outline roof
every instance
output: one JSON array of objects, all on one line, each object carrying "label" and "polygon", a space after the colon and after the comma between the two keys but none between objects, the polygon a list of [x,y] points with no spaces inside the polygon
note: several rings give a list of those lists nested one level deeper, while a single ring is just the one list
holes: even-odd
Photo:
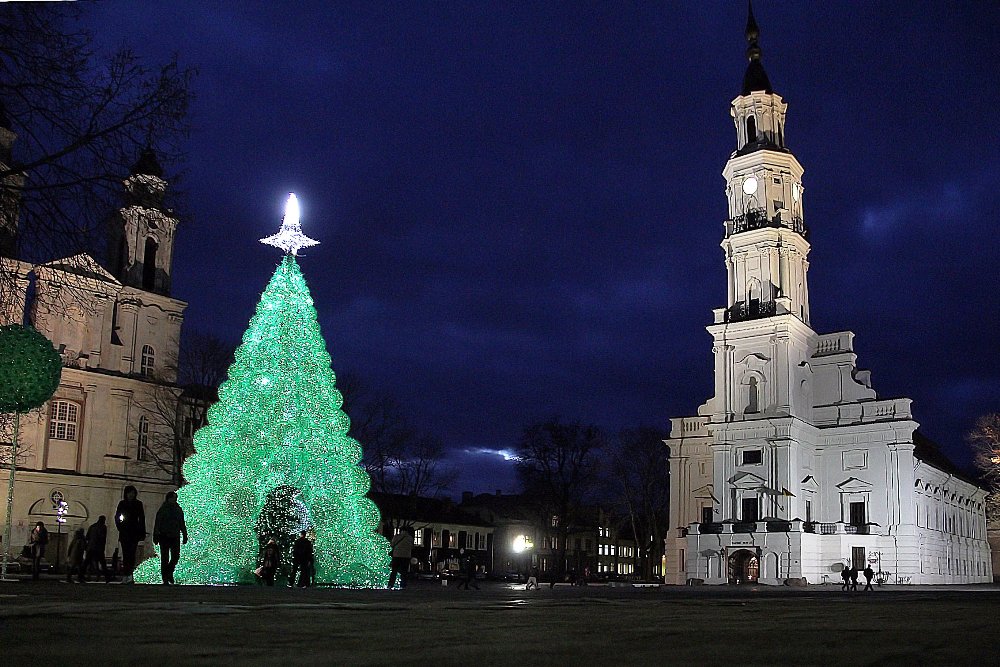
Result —
[{"label": "roof", "polygon": [[475,515],[462,509],[450,499],[431,498],[412,495],[379,493],[374,491],[369,493],[370,497],[384,514],[391,515],[394,519],[422,523],[441,523],[487,527],[492,527],[492,524],[481,519]]},{"label": "roof", "polygon": [[747,95],[755,91],[762,91],[768,93],[774,92],[768,77],[760,60],[761,56],[761,50],[758,44],[759,28],[753,15],[752,6],[748,0],[748,18],[745,33],[745,37],[748,43],[747,56],[749,63],[744,76],[741,95]]},{"label": "roof", "polygon": [[985,488],[981,480],[976,479],[951,461],[940,449],[938,445],[917,430],[913,434],[914,449],[913,456],[923,462],[957,478],[981,488]]},{"label": "roof", "polygon": [[160,178],[163,176],[163,170],[152,147],[146,147],[143,151],[132,169],[132,175],[151,175]]},{"label": "roof", "polygon": [[85,278],[115,284],[120,284],[117,279],[97,263],[95,259],[88,254],[83,253],[72,256],[58,259],[39,265],[39,268],[65,272]]}]

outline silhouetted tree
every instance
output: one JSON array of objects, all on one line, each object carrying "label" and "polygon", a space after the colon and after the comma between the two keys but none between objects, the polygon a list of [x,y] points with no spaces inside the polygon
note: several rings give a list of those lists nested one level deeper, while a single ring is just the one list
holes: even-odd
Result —
[{"label": "silhouetted tree", "polygon": [[975,453],[975,461],[977,466],[982,472],[985,479],[990,484],[991,492],[987,499],[987,519],[992,522],[1000,521],[1000,413],[992,413],[980,416],[971,432],[967,435],[967,439],[972,446]]},{"label": "silhouetted tree", "polygon": [[544,529],[555,533],[557,537],[557,560],[555,564],[555,574],[560,580],[565,573],[567,536],[586,522],[585,513],[599,487],[599,451],[604,443],[604,436],[597,426],[575,423],[565,424],[556,419],[527,426],[517,447],[516,469],[526,500],[534,504]]}]

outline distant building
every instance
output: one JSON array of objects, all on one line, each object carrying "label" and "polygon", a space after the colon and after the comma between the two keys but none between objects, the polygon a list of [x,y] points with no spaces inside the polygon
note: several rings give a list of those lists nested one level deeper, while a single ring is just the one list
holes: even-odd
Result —
[{"label": "distant building", "polygon": [[464,549],[475,556],[479,571],[488,574],[493,570],[494,526],[469,512],[465,511],[450,499],[429,498],[412,495],[388,494],[372,492],[368,495],[378,507],[385,523],[382,533],[390,539],[406,526],[415,530],[413,556],[417,560],[410,572],[425,573],[456,573],[460,567],[460,550]]},{"label": "distant building", "polygon": [[[173,435],[158,432],[164,429],[163,403],[176,405],[181,390],[175,387],[175,364],[186,303],[170,296],[171,263],[177,220],[162,204],[167,184],[152,149],[145,151],[124,183],[126,203],[111,219],[112,265],[109,271],[86,253],[33,266],[10,256],[0,257],[5,284],[16,288],[12,298],[3,299],[2,324],[29,322],[54,343],[63,358],[64,367],[59,388],[47,405],[22,417],[13,516],[12,552],[19,552],[36,520],[45,522],[56,542],[104,514],[113,525],[113,513],[127,483],[136,486],[145,505],[148,532],[164,495],[175,488],[174,461],[156,444]],[[1,244],[9,256],[15,251],[18,211],[4,210]],[[66,521],[60,530],[56,524],[56,500],[66,502]],[[108,554],[116,548],[117,534],[112,524],[107,544]],[[0,140],[13,143],[13,133],[0,127]],[[167,430],[184,427],[167,416]],[[6,496],[0,497],[0,514],[6,511]],[[57,543],[50,548],[50,555],[63,546]],[[9,160],[10,146],[5,144],[3,152]]]},{"label": "distant building", "polygon": [[858,368],[851,331],[818,334],[811,329],[808,277],[810,243],[804,216],[803,168],[785,143],[786,102],[775,93],[761,63],[757,24],[750,13],[747,28],[749,63],[741,92],[731,103],[737,146],[724,168],[729,214],[722,243],[728,278],[728,307],[717,309],[708,330],[713,338],[716,394],[691,417],[673,419],[670,436],[671,536],[667,539],[666,582],[682,584],[689,580],[778,583],[801,577],[812,583],[838,580],[841,567],[871,565],[894,583],[961,583],[993,581],[984,510],[986,492],[961,474],[918,431],[907,398],[878,399],[868,371]]}]

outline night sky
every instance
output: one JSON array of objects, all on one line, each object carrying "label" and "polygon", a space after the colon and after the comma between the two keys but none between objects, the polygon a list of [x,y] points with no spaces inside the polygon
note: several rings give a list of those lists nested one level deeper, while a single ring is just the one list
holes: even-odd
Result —
[{"label": "night sky", "polygon": [[[399,398],[421,428],[441,438],[465,471],[455,491],[515,490],[512,466],[502,457],[528,422],[553,416],[596,423],[612,431],[631,425],[667,426],[669,417],[691,415],[712,392],[711,309],[725,305],[726,276],[720,244],[727,210],[721,171],[736,143],[728,104],[739,91],[744,70],[746,6],[743,2],[632,3],[306,3],[110,2],[85,6],[85,20],[108,49],[126,42],[154,62],[178,53],[182,63],[199,67],[184,176],[185,210],[174,261],[174,295],[189,302],[186,326],[238,340],[280,256],[256,240],[276,231],[289,190],[301,199],[304,232],[323,242],[300,257],[337,373],[352,372]],[[810,226],[812,326],[820,333],[846,329],[856,332],[856,350],[880,397],[911,396],[921,429],[962,465],[971,459],[962,438],[979,414],[1000,408],[998,250],[994,235],[1000,218],[1000,4],[902,1],[886,3],[756,3],[764,65],[774,86],[789,104],[786,141],[805,168],[805,222]]]}]

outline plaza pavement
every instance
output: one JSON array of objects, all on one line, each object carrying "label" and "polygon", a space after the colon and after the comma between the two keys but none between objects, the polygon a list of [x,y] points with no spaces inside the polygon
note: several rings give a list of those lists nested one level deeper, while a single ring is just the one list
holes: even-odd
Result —
[{"label": "plaza pavement", "polygon": [[715,664],[874,665],[1000,665],[1000,588],[993,586],[939,587],[884,587],[872,593],[842,593],[837,586],[779,588],[762,586],[637,588],[592,586],[523,591],[523,585],[480,582],[482,590],[467,591],[433,582],[416,582],[404,591],[359,591],[247,587],[176,587],[66,583],[46,580],[0,583],[0,665],[115,665],[119,664],[208,665],[518,665],[711,665]]}]

